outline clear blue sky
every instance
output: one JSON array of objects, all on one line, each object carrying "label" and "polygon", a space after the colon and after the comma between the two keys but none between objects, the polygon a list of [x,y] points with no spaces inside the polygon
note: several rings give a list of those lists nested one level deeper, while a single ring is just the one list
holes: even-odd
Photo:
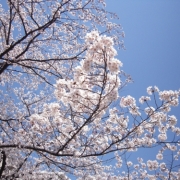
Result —
[{"label": "clear blue sky", "polygon": [[135,82],[127,87],[125,91],[135,96],[140,96],[145,91],[147,86],[152,85],[157,85],[161,90],[165,90],[171,89],[175,90],[180,88],[180,19],[180,0],[107,0],[107,9],[111,11],[116,12],[120,18],[119,21],[115,21],[121,24],[125,32],[125,36],[124,41],[126,49],[125,51],[121,50],[118,53],[118,58],[124,63],[123,70],[130,74]]},{"label": "clear blue sky", "polygon": [[[122,90],[122,95],[127,95],[129,94],[139,99],[139,97],[146,94],[146,87],[151,86],[157,85],[161,90],[176,90],[180,89],[180,0],[107,0],[107,5],[106,9],[110,11],[116,12],[120,19],[115,22],[121,24],[125,33],[124,43],[127,50],[118,50],[118,57],[123,63],[123,70],[132,76],[134,83],[130,84]],[[179,125],[180,123],[180,106],[172,110],[179,119]]]},{"label": "clear blue sky", "polygon": [[[106,9],[113,12],[116,12],[120,19],[115,23],[121,24],[125,33],[124,43],[127,50],[118,50],[118,57],[123,63],[123,70],[132,76],[134,83],[130,84],[122,90],[121,95],[131,95],[138,100],[141,95],[146,95],[146,87],[157,85],[160,90],[176,90],[180,89],[180,0],[106,0],[107,5]],[[179,120],[178,124],[180,127],[180,106],[173,109],[170,115],[174,114]],[[154,153],[149,151],[145,156],[156,159]],[[145,151],[142,151],[136,155],[141,155]],[[129,160],[132,160],[134,155],[132,155]]]}]

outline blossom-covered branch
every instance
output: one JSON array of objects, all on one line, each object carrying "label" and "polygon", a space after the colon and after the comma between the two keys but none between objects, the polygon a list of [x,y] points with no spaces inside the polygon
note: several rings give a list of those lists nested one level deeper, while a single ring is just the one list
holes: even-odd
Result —
[{"label": "blossom-covered branch", "polygon": [[[104,1],[84,1],[64,0],[42,1],[8,0],[6,5],[9,9],[0,7],[1,19],[0,33],[2,49],[0,53],[0,140],[1,160],[0,177],[5,179],[16,178],[26,179],[30,177],[34,179],[67,179],[73,176],[77,179],[158,179],[176,179],[180,177],[178,160],[180,155],[180,129],[177,124],[177,118],[170,113],[172,107],[178,106],[180,91],[160,91],[157,86],[147,88],[148,95],[140,97],[139,103],[130,95],[121,97],[121,90],[131,79],[121,70],[123,63],[116,57],[117,53],[114,46],[120,43],[118,39],[123,32],[118,33],[116,25],[108,22],[108,15],[114,15],[104,10]],[[137,163],[129,160],[128,156],[142,149],[156,149],[156,159],[148,159],[146,163],[140,156]],[[101,25],[107,26],[101,34],[97,29]],[[111,32],[116,32],[113,37],[107,34]],[[121,168],[126,170],[121,172]]]}]

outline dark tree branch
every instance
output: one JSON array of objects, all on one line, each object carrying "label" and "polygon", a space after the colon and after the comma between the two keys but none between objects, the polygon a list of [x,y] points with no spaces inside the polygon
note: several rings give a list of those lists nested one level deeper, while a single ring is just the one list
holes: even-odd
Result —
[{"label": "dark tree branch", "polygon": [[5,151],[3,151],[1,152],[2,156],[2,165],[0,171],[0,177],[1,179],[4,169],[5,171],[6,161],[6,156]]}]

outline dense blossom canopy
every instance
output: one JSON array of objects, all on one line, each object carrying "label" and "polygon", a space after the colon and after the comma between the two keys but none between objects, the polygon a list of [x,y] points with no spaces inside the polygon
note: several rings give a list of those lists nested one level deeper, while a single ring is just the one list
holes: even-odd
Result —
[{"label": "dense blossom canopy", "polygon": [[[179,104],[180,91],[160,91],[157,86],[147,88],[147,96],[141,96],[138,103],[131,95],[121,97],[121,89],[132,79],[122,71],[122,62],[116,58],[117,52],[113,46],[123,47],[123,43],[119,39],[125,35],[118,26],[108,21],[109,16],[116,16],[104,10],[105,2],[101,0],[43,0],[9,0],[0,6],[0,41],[1,45],[0,54],[0,139],[1,160],[0,179],[68,179],[72,177],[84,180],[101,179],[108,180],[147,179],[151,180],[158,179],[180,179],[180,173],[178,161],[180,154],[180,143],[179,139],[180,129],[177,125],[177,120],[175,116],[170,114],[171,108]],[[155,148],[157,152],[154,159],[145,161],[140,156],[136,162],[132,162],[128,155],[136,152],[142,148]],[[101,32],[97,28],[101,26]]]}]

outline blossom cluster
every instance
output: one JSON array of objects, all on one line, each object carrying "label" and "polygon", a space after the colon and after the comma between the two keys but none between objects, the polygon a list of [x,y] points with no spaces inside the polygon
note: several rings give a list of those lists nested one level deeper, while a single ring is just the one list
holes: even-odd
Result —
[{"label": "blossom cluster", "polygon": [[58,100],[60,100],[64,105],[68,106],[68,103],[72,107],[74,111],[84,112],[91,113],[98,104],[102,109],[107,107],[112,101],[117,100],[118,96],[118,89],[121,83],[120,79],[118,75],[119,71],[119,67],[122,66],[122,62],[114,58],[116,52],[113,46],[113,42],[112,38],[104,36],[100,36],[97,31],[93,31],[87,34],[85,41],[86,42],[87,50],[86,55],[84,60],[80,62],[79,66],[74,68],[73,78],[64,80],[65,79],[59,79],[56,84],[55,94]]},{"label": "blossom cluster", "polygon": [[141,113],[139,111],[139,107],[137,107],[135,99],[129,95],[126,97],[122,97],[120,103],[121,107],[128,107],[131,114],[136,115],[140,115]]},{"label": "blossom cluster", "polygon": [[113,46],[114,45],[113,40],[111,37],[107,37],[106,35],[101,35],[101,37],[97,31],[92,31],[86,35],[85,41],[88,49],[85,60],[83,61],[82,62],[84,70],[89,72],[90,70],[91,72],[91,67],[93,67],[93,63],[94,63],[100,66],[107,66],[108,69],[113,73],[118,73],[120,69],[118,68],[122,67],[122,62],[114,57],[118,54],[117,53]]}]

